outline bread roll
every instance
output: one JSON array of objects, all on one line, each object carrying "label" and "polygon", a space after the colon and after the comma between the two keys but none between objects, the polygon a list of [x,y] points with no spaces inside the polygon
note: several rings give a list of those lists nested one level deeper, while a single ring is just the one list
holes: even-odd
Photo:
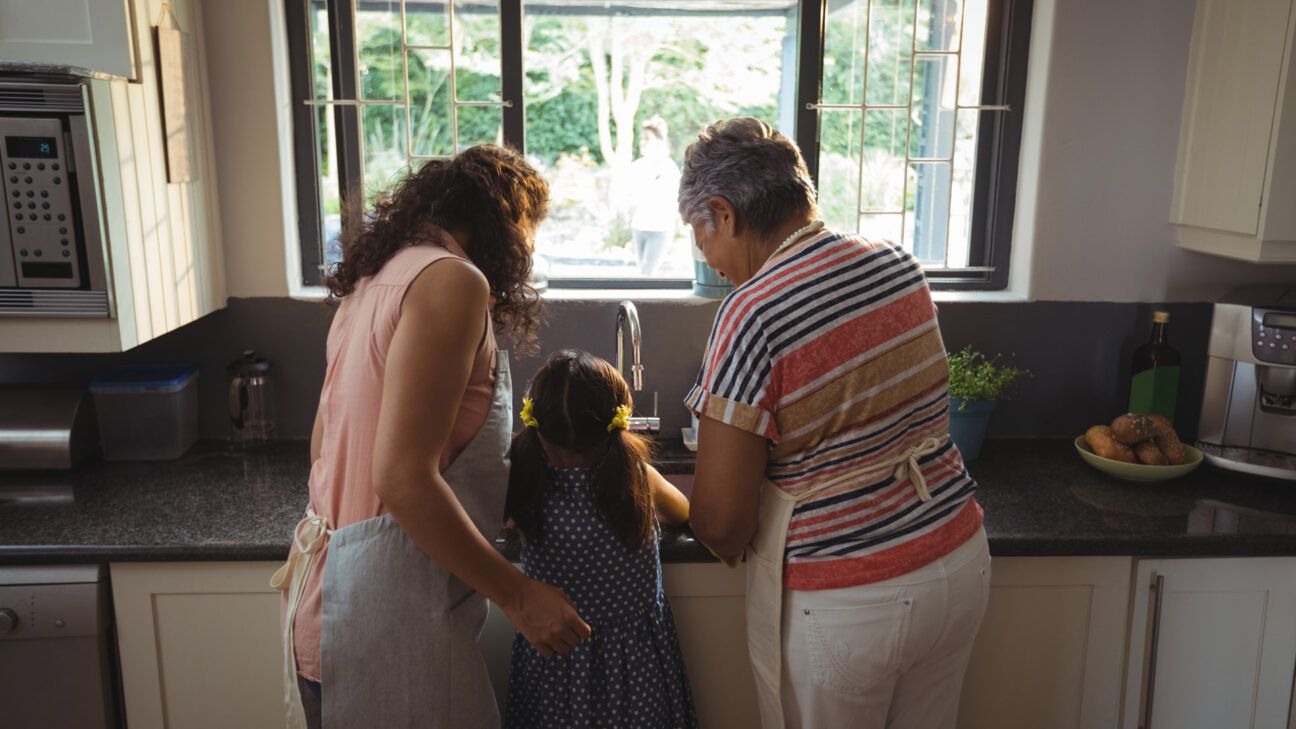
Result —
[{"label": "bread roll", "polygon": [[1135,455],[1140,463],[1147,465],[1156,465],[1161,466],[1170,464],[1167,458],[1155,441],[1150,440],[1141,442],[1134,446]]},{"label": "bread roll", "polygon": [[1085,439],[1090,448],[1099,456],[1128,463],[1136,463],[1137,461],[1134,451],[1128,446],[1120,442],[1113,437],[1112,428],[1105,425],[1095,425],[1086,431]]},{"label": "bread roll", "polygon": [[1138,413],[1131,413],[1117,417],[1112,423],[1111,428],[1112,436],[1121,443],[1131,446],[1143,441],[1151,439],[1157,435],[1158,428],[1154,416]]},{"label": "bread roll", "polygon": [[1187,454],[1171,423],[1165,417],[1158,415],[1151,416],[1156,432],[1154,437],[1157,445],[1171,465],[1179,465],[1185,463],[1187,459]]}]

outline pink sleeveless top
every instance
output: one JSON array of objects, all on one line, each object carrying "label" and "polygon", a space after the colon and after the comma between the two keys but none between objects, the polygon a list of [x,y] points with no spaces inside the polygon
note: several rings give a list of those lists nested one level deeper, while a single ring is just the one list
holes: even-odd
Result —
[{"label": "pink sleeveless top", "polygon": [[[362,280],[342,301],[331,326],[327,342],[327,368],[319,405],[322,421],[320,457],[312,465],[309,480],[310,501],[314,509],[334,530],[385,514],[371,478],[373,448],[382,397],[386,357],[400,317],[402,303],[409,285],[427,266],[450,257],[468,258],[450,235],[440,232],[438,238],[445,248],[425,245],[406,247],[394,255],[377,274]],[[479,347],[441,465],[445,470],[479,431],[488,415],[493,396],[496,348],[494,333],[488,316],[485,336]],[[294,639],[299,673],[312,680],[319,681],[322,577],[327,556],[327,544],[314,560],[302,594],[294,626]]]}]

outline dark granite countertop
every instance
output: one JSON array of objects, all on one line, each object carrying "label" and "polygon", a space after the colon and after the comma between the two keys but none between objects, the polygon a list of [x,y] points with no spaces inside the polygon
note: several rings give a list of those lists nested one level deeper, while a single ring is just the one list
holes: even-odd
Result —
[{"label": "dark granite countertop", "polygon": [[[251,453],[231,453],[222,444],[206,443],[178,461],[155,463],[93,463],[63,475],[0,474],[0,564],[121,561],[278,560],[286,554],[292,528],[305,507],[308,453],[305,443],[282,443]],[[1070,440],[990,440],[970,469],[981,485],[977,497],[985,511],[992,553],[1002,556],[1084,555],[1203,556],[1296,555],[1296,484],[1253,479],[1203,466],[1185,478],[1156,486],[1120,482],[1091,469],[1075,454]],[[710,562],[710,555],[683,530],[668,529],[662,541],[664,562]],[[658,461],[664,473],[690,473],[692,458],[678,442],[665,444]],[[501,549],[515,557],[516,545],[500,540]]]}]

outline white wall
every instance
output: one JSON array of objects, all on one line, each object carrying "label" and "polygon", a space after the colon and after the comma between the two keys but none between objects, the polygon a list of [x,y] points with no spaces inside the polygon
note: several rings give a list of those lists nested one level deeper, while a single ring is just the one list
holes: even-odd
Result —
[{"label": "white wall", "polygon": [[280,174],[280,153],[292,151],[292,137],[280,134],[277,115],[275,47],[284,40],[273,36],[272,12],[281,15],[282,0],[224,0],[203,3],[215,154],[217,166],[228,294],[232,297],[281,296],[289,295],[285,231],[295,228],[295,211],[284,203],[283,189],[292,183]]},{"label": "white wall", "polygon": [[[1014,248],[1014,288],[1035,300],[1076,301],[1211,301],[1236,284],[1264,281],[1296,281],[1296,266],[1258,266],[1179,250],[1168,220],[1193,13],[1190,0],[1037,0]],[[204,3],[229,294],[236,297],[287,296],[291,256],[285,256],[283,240],[296,234],[290,174],[281,173],[280,155],[291,154],[291,137],[276,92],[283,80],[272,41],[281,28],[282,0],[226,0]]]},{"label": "white wall", "polygon": [[1045,73],[1043,96],[1026,99],[1041,122],[1039,154],[1022,160],[1023,182],[1033,181],[1037,189],[1022,192],[1034,195],[1033,230],[1019,230],[1015,244],[1032,245],[1029,294],[1035,300],[1105,301],[1212,301],[1233,285],[1262,281],[1296,281],[1296,266],[1260,266],[1183,251],[1175,245],[1175,229],[1168,222],[1194,7],[1188,0],[1037,0],[1036,51],[1048,42],[1047,67],[1030,69],[1032,74]]}]

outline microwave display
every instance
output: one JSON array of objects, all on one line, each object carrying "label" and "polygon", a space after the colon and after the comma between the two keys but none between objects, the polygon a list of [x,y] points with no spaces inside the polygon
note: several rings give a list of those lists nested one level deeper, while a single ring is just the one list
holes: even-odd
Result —
[{"label": "microwave display", "polygon": [[17,137],[11,136],[5,138],[7,156],[11,158],[44,159],[58,159],[56,139],[52,137]]},{"label": "microwave display", "polygon": [[1267,328],[1296,329],[1296,314],[1288,314],[1266,313],[1263,318],[1263,326]]}]

